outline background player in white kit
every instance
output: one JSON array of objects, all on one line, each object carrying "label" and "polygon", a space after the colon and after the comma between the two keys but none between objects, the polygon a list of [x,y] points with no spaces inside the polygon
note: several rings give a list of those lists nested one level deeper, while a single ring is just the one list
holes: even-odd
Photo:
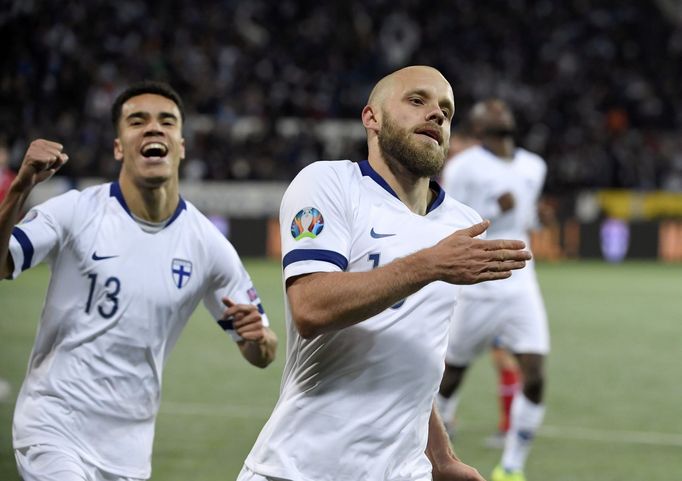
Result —
[{"label": "background player in white kit", "polygon": [[[517,391],[520,377],[520,372],[516,358],[506,349],[500,346],[496,339],[490,349],[491,359],[497,373],[498,391],[498,409],[499,415],[497,431],[486,439],[486,445],[493,448],[502,448],[509,426],[511,406],[514,395]],[[468,119],[464,119],[457,127],[452,129],[448,154],[450,158],[445,165],[466,149],[479,145],[480,141],[473,133]],[[456,430],[456,421],[453,415],[444,421],[448,435],[454,441]],[[439,414],[444,408],[442,402],[454,406],[455,398],[452,403],[439,394],[436,398]],[[449,413],[453,412],[450,408]]]},{"label": "background player in white kit", "polygon": [[522,268],[529,256],[519,241],[488,241],[475,238],[489,226],[471,209],[450,198],[429,178],[439,172],[445,158],[454,106],[453,89],[436,69],[421,66],[404,68],[382,79],[372,92],[361,116],[368,136],[369,160],[356,163],[348,161],[317,162],[302,170],[285,193],[280,210],[287,328],[287,357],[279,401],[246,460],[238,481],[288,480],[295,481],[383,481],[482,480],[477,471],[459,461],[452,451],[442,423],[433,410],[433,401],[441,377],[451,314],[459,286],[455,285],[509,277],[512,269]]},{"label": "background player in white kit", "polygon": [[45,140],[31,142],[18,174],[0,208],[0,278],[15,278],[23,271],[45,260],[50,264],[52,275],[27,374],[17,400],[13,425],[13,440],[19,473],[25,481],[106,481],[149,478],[155,418],[158,411],[163,366],[190,315],[202,299],[219,324],[231,333],[244,357],[252,364],[263,368],[274,359],[276,342],[253,285],[234,248],[196,208],[178,195],[179,164],[186,154],[182,134],[183,108],[178,94],[165,84],[147,82],[131,86],[118,97],[111,110],[115,129],[114,158],[122,163],[118,181],[64,194],[35,207],[13,228],[25,199],[34,186],[52,176],[68,159],[61,144]]},{"label": "background player in white kit", "polygon": [[[456,393],[467,367],[477,354],[489,347],[495,338],[517,356],[522,374],[523,389],[513,397],[511,418],[501,462],[492,474],[492,481],[521,481],[525,479],[523,470],[533,437],[543,419],[544,360],[549,351],[549,338],[547,318],[532,262],[509,279],[493,283],[463,287],[455,312],[446,359],[446,366],[439,393],[438,405],[444,420],[449,421],[455,413]],[[529,244],[528,231],[538,225],[537,203],[545,180],[546,165],[540,157],[516,146],[514,139],[515,120],[507,104],[495,98],[475,104],[468,118],[474,135],[480,139],[480,145],[471,147],[453,158],[444,169],[443,180],[446,191],[455,198],[477,210],[482,216],[493,221],[487,233],[488,238],[520,238]]]}]

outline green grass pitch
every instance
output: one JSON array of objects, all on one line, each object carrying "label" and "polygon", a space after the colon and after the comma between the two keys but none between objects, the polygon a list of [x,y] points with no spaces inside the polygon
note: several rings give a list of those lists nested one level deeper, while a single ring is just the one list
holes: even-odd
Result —
[{"label": "green grass pitch", "polygon": [[[682,265],[631,262],[620,265],[580,262],[537,265],[550,319],[553,349],[548,364],[547,414],[527,464],[528,481],[674,481],[682,479],[682,379],[680,372],[682,349]],[[266,370],[253,369],[243,361],[227,335],[218,328],[202,306],[193,317],[170,358],[164,376],[162,408],[157,422],[152,479],[167,481],[225,481],[234,479],[277,397],[284,356],[283,307],[279,264],[270,261],[249,260],[247,264],[280,340],[279,359]],[[43,300],[49,272],[44,266],[25,273],[18,281],[0,283],[0,376],[10,380],[15,393],[0,405],[0,481],[18,481],[11,448],[11,417],[14,399],[25,370]],[[463,460],[475,466],[487,477],[501,454],[485,447],[482,440],[495,429],[497,418],[494,378],[488,357],[479,358],[463,386],[459,414],[459,431],[455,449]]]}]

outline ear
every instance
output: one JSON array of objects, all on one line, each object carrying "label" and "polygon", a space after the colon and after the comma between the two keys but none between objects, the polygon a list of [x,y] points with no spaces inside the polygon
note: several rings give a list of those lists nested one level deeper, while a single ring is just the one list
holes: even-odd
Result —
[{"label": "ear", "polygon": [[183,138],[181,138],[180,149],[180,160],[184,160],[185,158],[186,153],[185,146],[185,139]]},{"label": "ear", "polygon": [[122,145],[118,137],[114,139],[114,149],[113,147],[114,156],[115,160],[120,161],[124,160],[123,159],[123,150]]},{"label": "ear", "polygon": [[375,111],[375,107],[370,105],[366,105],[363,110],[361,116],[364,127],[368,130],[371,130],[377,132],[379,131],[380,123],[380,119]]}]

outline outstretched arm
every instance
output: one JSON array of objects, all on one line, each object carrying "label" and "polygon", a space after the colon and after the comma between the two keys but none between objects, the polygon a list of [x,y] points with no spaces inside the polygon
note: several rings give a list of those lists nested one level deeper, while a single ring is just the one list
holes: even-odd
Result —
[{"label": "outstretched arm", "polygon": [[452,449],[442,421],[438,415],[434,405],[429,422],[429,432],[427,444],[426,454],[432,465],[432,475],[434,481],[485,481],[475,468],[471,467],[460,461]]},{"label": "outstretched arm", "polygon": [[250,363],[255,366],[263,368],[270,364],[274,360],[277,346],[277,338],[274,332],[267,327],[263,325],[262,319],[257,307],[251,304],[236,304],[228,298],[223,298],[223,302],[226,307],[223,315],[223,319],[231,319],[236,333],[240,335],[243,340],[239,341],[238,344],[243,357]]},{"label": "outstretched arm", "polygon": [[18,222],[20,213],[29,194],[35,185],[50,178],[68,159],[61,144],[43,139],[37,139],[30,144],[18,173],[11,185],[7,195],[0,205],[0,280],[9,277],[14,269],[13,261],[9,253],[9,242],[13,226]]},{"label": "outstretched arm", "polygon": [[476,238],[488,228],[489,222],[485,221],[450,235],[437,244],[367,272],[350,273],[346,272],[319,272],[290,278],[287,282],[287,295],[295,324],[302,337],[307,338],[353,325],[375,315],[434,281],[440,280],[454,284],[471,284],[510,277],[512,270],[523,268],[530,257],[522,241],[510,240],[484,240]]}]

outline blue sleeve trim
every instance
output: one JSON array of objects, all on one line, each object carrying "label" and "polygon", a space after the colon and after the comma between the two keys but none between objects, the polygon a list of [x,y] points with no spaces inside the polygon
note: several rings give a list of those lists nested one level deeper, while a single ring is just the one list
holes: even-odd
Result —
[{"label": "blue sleeve trim", "polygon": [[24,257],[23,262],[21,269],[23,271],[31,267],[31,264],[34,253],[34,248],[30,240],[26,234],[18,227],[13,227],[12,234],[19,243],[22,249]]},{"label": "blue sleeve trim", "polygon": [[232,317],[228,317],[230,318],[224,320],[222,319],[217,320],[218,325],[225,331],[230,330],[234,330],[233,319]]},{"label": "blue sleeve trim", "polygon": [[339,267],[344,272],[348,266],[348,260],[342,255],[334,251],[317,249],[296,249],[298,250],[293,250],[286,254],[283,259],[283,268],[285,268],[289,265],[295,262],[313,260],[322,261],[331,263]]},{"label": "blue sleeve trim", "polygon": [[264,314],[265,312],[263,307],[261,303],[260,303],[257,305],[258,311],[260,314]]}]

